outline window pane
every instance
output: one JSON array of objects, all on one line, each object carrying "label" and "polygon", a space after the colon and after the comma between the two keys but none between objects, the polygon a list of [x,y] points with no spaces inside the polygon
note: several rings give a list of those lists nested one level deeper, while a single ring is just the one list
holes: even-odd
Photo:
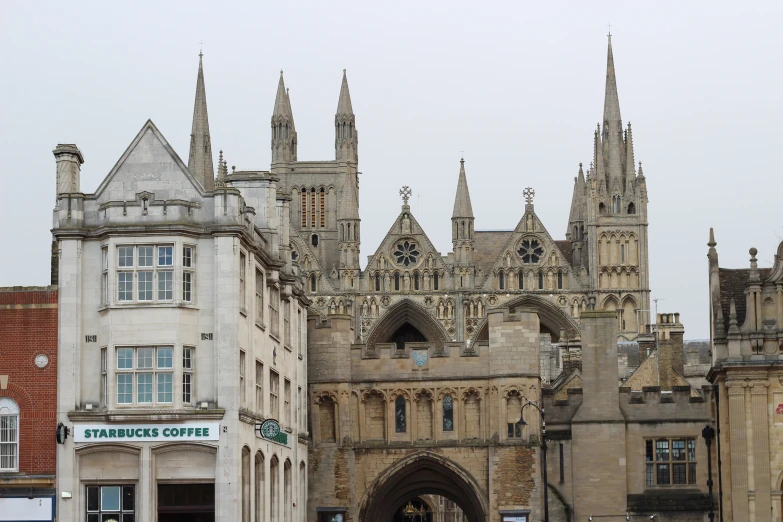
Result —
[{"label": "window pane", "polygon": [[168,373],[157,374],[157,403],[172,403],[172,374]]},{"label": "window pane", "polygon": [[133,247],[131,246],[118,247],[118,267],[133,267]]},{"label": "window pane", "polygon": [[646,467],[646,485],[649,486],[654,486],[655,484],[655,480],[654,473],[653,464],[647,464]]},{"label": "window pane", "polygon": [[96,514],[98,513],[94,514],[88,514],[87,517],[87,522],[100,522],[100,514]]},{"label": "window pane", "polygon": [[87,487],[87,511],[98,511],[100,508],[100,504],[99,487],[95,486],[90,486],[92,487]]},{"label": "window pane", "polygon": [[153,246],[138,246],[138,267],[153,267]]},{"label": "window pane", "polygon": [[152,301],[153,297],[153,272],[149,271],[138,272],[138,297],[139,301]]},{"label": "window pane", "polygon": [[192,267],[192,247],[183,247],[183,266],[186,267]]},{"label": "window pane", "polygon": [[137,403],[152,403],[152,373],[142,373],[137,375]]},{"label": "window pane", "polygon": [[192,356],[192,348],[183,348],[183,369],[187,370],[193,368],[192,363],[193,363]]},{"label": "window pane", "polygon": [[173,266],[173,246],[158,246],[158,266]]},{"label": "window pane", "polygon": [[123,511],[134,511],[135,504],[134,499],[135,501],[134,486],[125,486],[121,489],[123,490],[122,507]]},{"label": "window pane", "polygon": [[132,513],[126,513],[122,515],[122,522],[135,522],[135,515]]},{"label": "window pane", "polygon": [[670,471],[669,464],[656,464],[657,476],[657,485],[666,485],[670,484]]},{"label": "window pane", "polygon": [[686,460],[685,444],[685,440],[672,440],[672,460],[677,461],[682,461]]},{"label": "window pane", "polygon": [[682,463],[675,463],[672,468],[673,470],[673,483],[678,485],[687,483],[686,474],[686,464]]},{"label": "window pane", "polygon": [[173,368],[173,348],[169,347],[159,347],[157,350],[157,367],[160,369],[168,369]]},{"label": "window pane", "polygon": [[101,487],[101,511],[120,511],[120,492],[121,488],[118,486],[113,486],[109,487]]},{"label": "window pane", "polygon": [[117,400],[118,404],[132,404],[133,375],[129,373],[127,374],[117,374]]},{"label": "window pane", "polygon": [[453,404],[451,395],[446,395],[443,399],[443,431],[453,431]]},{"label": "window pane", "polygon": [[153,348],[137,348],[137,369],[153,369]]},{"label": "window pane", "polygon": [[656,440],[656,461],[669,461],[669,440]]},{"label": "window pane", "polygon": [[696,444],[694,439],[690,439],[692,440],[688,440],[688,460],[693,461],[697,460],[696,459]]},{"label": "window pane", "polygon": [[118,301],[133,301],[133,272],[118,272]]},{"label": "window pane", "polygon": [[688,466],[689,466],[688,477],[688,484],[696,484],[696,463],[689,463]]},{"label": "window pane", "polygon": [[173,299],[173,272],[167,271],[163,271],[158,273],[158,299],[168,301]]},{"label": "window pane", "polygon": [[117,369],[132,369],[133,365],[132,363],[133,359],[133,348],[117,348]]},{"label": "window pane", "polygon": [[402,396],[398,396],[395,402],[395,431],[398,433],[406,433],[406,407],[405,400]]},{"label": "window pane", "polygon": [[183,403],[187,404],[191,404],[192,382],[192,374],[186,372],[183,376]]},{"label": "window pane", "polygon": [[183,301],[190,302],[192,301],[192,280],[193,274],[190,272],[183,272]]},{"label": "window pane", "polygon": [[645,459],[648,463],[649,462],[653,461],[653,441],[651,440],[646,440],[646,446]]}]

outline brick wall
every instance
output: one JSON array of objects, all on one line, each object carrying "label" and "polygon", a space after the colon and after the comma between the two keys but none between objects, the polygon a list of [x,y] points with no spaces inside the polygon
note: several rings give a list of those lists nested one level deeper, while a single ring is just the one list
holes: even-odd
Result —
[{"label": "brick wall", "polygon": [[[29,475],[54,475],[56,450],[55,433],[56,424],[57,362],[57,287],[15,287],[0,289],[0,376],[7,376],[7,385],[1,386],[5,378],[0,379],[0,397],[10,397],[20,406],[20,427],[19,472]],[[50,362],[43,368],[38,368],[34,361],[38,354],[45,354]]]}]

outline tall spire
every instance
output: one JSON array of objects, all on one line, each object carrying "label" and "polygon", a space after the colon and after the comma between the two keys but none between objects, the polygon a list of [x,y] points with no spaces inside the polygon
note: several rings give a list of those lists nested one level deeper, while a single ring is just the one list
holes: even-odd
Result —
[{"label": "tall spire", "polygon": [[293,119],[293,115],[290,102],[290,98],[284,82],[283,73],[281,69],[280,74],[271,123],[272,131],[272,163],[296,161],[297,151],[297,137]]},{"label": "tall spire", "polygon": [[603,127],[603,151],[606,156],[606,165],[605,163],[609,191],[621,189],[624,176],[623,166],[624,147],[622,125],[616,81],[615,69],[610,34],[608,44]]},{"label": "tall spire", "polygon": [[206,190],[214,190],[214,174],[208,118],[203,69],[203,53],[200,52],[195,101],[192,126],[191,138],[188,167],[191,172],[202,184]]},{"label": "tall spire", "polygon": [[[566,234],[573,233],[572,227],[578,222],[584,221],[584,198],[586,186],[582,162],[579,165],[578,177],[575,177],[569,221],[569,229]],[[572,237],[572,241],[577,241],[580,237]]]},{"label": "tall spire", "polygon": [[337,110],[335,116],[335,157],[337,161],[342,161],[358,163],[358,133],[356,128],[355,117],[352,107],[346,72],[344,68]]},{"label": "tall spire", "polygon": [[464,157],[460,161],[460,169],[456,194],[452,218],[473,218],[472,206],[467,182],[464,164]]},{"label": "tall spire", "polygon": [[339,115],[352,116],[353,112],[349,90],[346,70],[344,69],[337,110],[335,114]]}]

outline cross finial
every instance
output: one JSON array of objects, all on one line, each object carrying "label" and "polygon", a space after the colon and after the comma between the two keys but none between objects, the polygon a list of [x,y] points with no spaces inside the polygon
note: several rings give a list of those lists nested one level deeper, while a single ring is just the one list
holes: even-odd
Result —
[{"label": "cross finial", "polygon": [[609,23],[607,24],[608,30],[608,35],[607,35],[610,39],[611,37],[611,23]]},{"label": "cross finial", "polygon": [[203,46],[204,42],[203,41],[199,41],[201,42],[198,42],[200,46],[200,50],[199,55],[201,58],[203,55]]},{"label": "cross finial", "polygon": [[399,193],[402,197],[404,205],[408,205],[408,201],[411,195],[412,195],[412,191],[409,186],[405,185],[407,186],[403,186]]},{"label": "cross finial", "polygon": [[525,197],[527,205],[528,204],[532,204],[535,193],[534,189],[530,187],[528,187],[523,190],[523,196]]}]

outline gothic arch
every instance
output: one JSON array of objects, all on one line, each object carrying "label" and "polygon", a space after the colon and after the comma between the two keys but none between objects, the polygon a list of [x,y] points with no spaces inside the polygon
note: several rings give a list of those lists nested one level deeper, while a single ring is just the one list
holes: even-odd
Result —
[{"label": "gothic arch", "polygon": [[[570,333],[571,337],[579,336],[580,330],[578,323],[569,315],[562,310],[555,304],[546,299],[536,295],[522,295],[510,300],[505,306],[512,311],[519,307],[531,308],[538,312],[540,324],[551,333],[553,342],[557,341],[559,337],[559,333],[562,329]],[[485,317],[482,321],[478,323],[471,339],[471,346],[479,339],[479,335],[487,326],[489,317]]]},{"label": "gothic arch", "polygon": [[390,466],[379,475],[366,490],[360,502],[359,522],[391,522],[395,509],[410,499],[425,494],[440,495],[457,503],[470,521],[485,521],[488,513],[488,498],[472,475],[460,465],[440,455],[427,451],[420,451],[400,460]]},{"label": "gothic arch", "polygon": [[398,328],[407,323],[414,327],[430,342],[435,343],[436,347],[441,348],[450,338],[444,329],[422,306],[408,299],[404,299],[389,308],[386,312],[373,326],[367,337],[367,348],[372,348],[379,342],[391,337]]}]

